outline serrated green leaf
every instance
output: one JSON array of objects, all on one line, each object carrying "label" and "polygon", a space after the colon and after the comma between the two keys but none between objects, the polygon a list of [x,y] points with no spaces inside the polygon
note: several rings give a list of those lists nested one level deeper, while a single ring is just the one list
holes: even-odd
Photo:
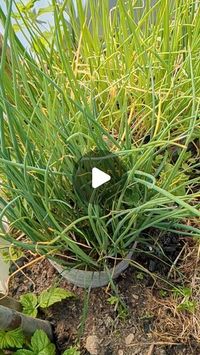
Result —
[{"label": "serrated green leaf", "polygon": [[27,315],[32,317],[36,317],[37,315],[37,310],[38,300],[36,295],[32,293],[28,293],[26,294],[21,296],[20,298],[20,302],[23,307],[23,313]]},{"label": "serrated green leaf", "polygon": [[47,308],[56,303],[59,302],[64,299],[69,298],[74,296],[75,295],[71,292],[61,288],[55,288],[53,287],[49,289],[42,292],[38,299],[39,305],[42,308]]},{"label": "serrated green leaf", "polygon": [[45,348],[38,353],[38,355],[55,355],[56,353],[56,349],[54,344],[52,343],[50,344]]},{"label": "serrated green leaf", "polygon": [[55,355],[55,345],[51,343],[45,332],[42,330],[37,330],[31,339],[31,347],[35,354],[40,355]]},{"label": "serrated green leaf", "polygon": [[19,351],[18,349],[16,353],[15,351],[15,355],[35,355],[35,353],[33,351],[25,349],[20,349]]},{"label": "serrated green leaf", "polygon": [[80,351],[73,347],[72,347],[68,349],[62,354],[65,355],[80,355],[81,354]]},{"label": "serrated green leaf", "polygon": [[24,340],[24,336],[22,331],[20,327],[16,329],[10,331],[6,331],[0,330],[0,349],[16,348],[20,348],[23,346]]}]

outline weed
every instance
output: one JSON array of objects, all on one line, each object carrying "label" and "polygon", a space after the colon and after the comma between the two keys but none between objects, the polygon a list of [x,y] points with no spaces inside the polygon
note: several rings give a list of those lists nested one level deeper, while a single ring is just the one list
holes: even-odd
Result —
[{"label": "weed", "polygon": [[117,312],[118,318],[122,319],[123,320],[127,318],[128,314],[128,310],[126,306],[119,296],[115,296],[113,295],[109,297],[107,301],[108,301],[108,303],[114,306],[114,311]]},{"label": "weed", "polygon": [[136,274],[136,278],[139,280],[144,280],[144,273],[141,272],[137,272]]},{"label": "weed", "polygon": [[168,292],[162,289],[160,290],[159,291],[159,295],[164,298],[168,295]]},{"label": "weed", "polygon": [[80,355],[81,354],[79,350],[78,351],[76,347],[70,347],[70,348],[66,350],[63,354],[64,355]]},{"label": "weed", "polygon": [[177,299],[178,303],[177,309],[181,311],[187,311],[193,313],[194,313],[197,305],[195,301],[191,300],[192,294],[192,289],[188,287],[180,286],[177,287],[173,289],[173,291],[174,294]]}]

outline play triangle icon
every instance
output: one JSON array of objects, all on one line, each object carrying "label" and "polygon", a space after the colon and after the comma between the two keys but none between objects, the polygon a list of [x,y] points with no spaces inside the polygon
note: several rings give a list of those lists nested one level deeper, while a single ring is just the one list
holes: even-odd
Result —
[{"label": "play triangle icon", "polygon": [[93,167],[95,168],[92,168],[92,188],[97,188],[102,185],[109,181],[111,178],[112,177],[101,170],[97,168]]}]

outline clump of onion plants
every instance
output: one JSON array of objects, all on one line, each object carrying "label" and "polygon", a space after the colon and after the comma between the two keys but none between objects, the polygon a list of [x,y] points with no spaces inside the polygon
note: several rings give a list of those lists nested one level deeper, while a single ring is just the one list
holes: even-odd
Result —
[{"label": "clump of onion plants", "polygon": [[[0,167],[1,189],[0,199],[1,221],[4,215],[9,219],[11,228],[21,231],[25,237],[17,238],[11,233],[6,233],[4,237],[22,248],[34,251],[63,262],[67,265],[90,269],[103,269],[109,258],[125,257],[135,241],[139,240],[144,230],[150,227],[196,236],[200,236],[199,229],[185,223],[185,218],[195,218],[200,216],[198,201],[199,170],[198,151],[200,131],[199,121],[200,67],[199,57],[200,49],[200,13],[198,2],[193,0],[175,1],[157,1],[153,6],[147,0],[144,9],[137,9],[133,1],[118,0],[115,7],[110,10],[108,1],[89,1],[85,9],[77,0],[77,14],[69,0],[60,5],[53,0],[51,8],[55,23],[45,33],[34,18],[21,7],[13,8],[12,1],[8,1],[7,16],[0,7],[0,16],[4,29],[1,57],[0,86]],[[92,204],[85,205],[78,199],[73,187],[73,173],[74,165],[82,155],[93,149],[109,150],[117,155],[127,167],[127,181],[120,193],[113,197],[111,209],[107,210]],[[16,26],[11,22],[15,16],[17,26],[28,35],[30,50],[26,50],[17,37]]]}]

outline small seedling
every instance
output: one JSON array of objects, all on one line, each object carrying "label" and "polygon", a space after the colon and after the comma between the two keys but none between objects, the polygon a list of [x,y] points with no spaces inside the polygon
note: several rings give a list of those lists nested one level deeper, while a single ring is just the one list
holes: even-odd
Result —
[{"label": "small seedling", "polygon": [[119,297],[117,296],[112,296],[108,298],[108,301],[110,304],[115,306],[114,309],[116,312],[119,302]]},{"label": "small seedling", "polygon": [[180,303],[178,304],[177,309],[181,311],[187,311],[192,313],[195,311],[196,307],[196,302],[192,300],[191,301],[192,293],[192,289],[188,287],[180,286],[177,287],[172,290],[175,296],[178,300],[181,299]]},{"label": "small seedling", "polygon": [[63,354],[64,355],[80,355],[81,354],[79,350],[78,351],[76,347],[70,347],[70,348],[66,350]]},{"label": "small seedling", "polygon": [[114,311],[118,313],[118,317],[123,320],[124,319],[127,317],[128,313],[127,307],[126,306],[122,301],[119,296],[113,296],[112,294],[112,296],[108,298],[108,302],[112,305],[114,305]]},{"label": "small seedling", "polygon": [[182,297],[186,298],[186,297],[188,298],[192,296],[192,289],[188,287],[180,286],[176,287],[173,290],[174,295],[177,297]]},{"label": "small seedling", "polygon": [[182,311],[186,310],[185,311],[191,312],[189,313],[194,313],[195,310],[197,305],[196,306],[196,302],[187,300],[184,301],[180,304],[178,306],[178,310]]},{"label": "small seedling", "polygon": [[162,289],[160,290],[159,291],[159,295],[163,298],[165,298],[167,295],[167,291],[166,291]]},{"label": "small seedling", "polygon": [[138,272],[136,275],[136,278],[139,280],[144,280],[144,274],[142,272]]}]

